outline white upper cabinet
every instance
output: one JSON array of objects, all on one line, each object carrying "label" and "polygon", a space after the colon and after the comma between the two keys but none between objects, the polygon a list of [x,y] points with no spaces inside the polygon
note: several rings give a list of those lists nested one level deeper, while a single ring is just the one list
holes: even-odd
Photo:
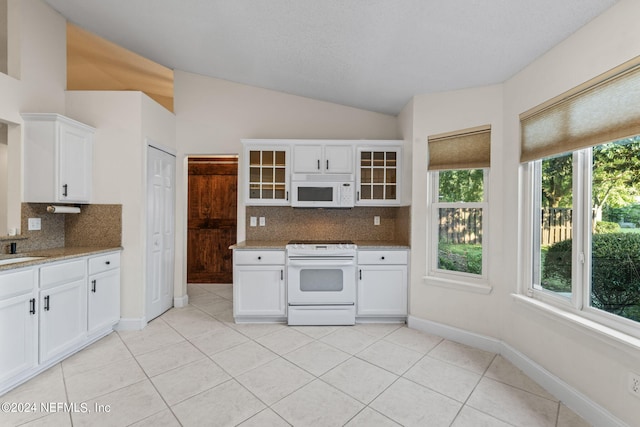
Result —
[{"label": "white upper cabinet", "polygon": [[353,154],[354,150],[354,146],[346,141],[339,144],[316,144],[312,143],[308,144],[301,141],[301,143],[296,143],[293,148],[293,174],[352,174],[354,167]]},{"label": "white upper cabinet", "polygon": [[66,203],[89,203],[91,199],[94,128],[57,114],[35,113],[22,115],[24,122],[24,166],[23,170],[24,180],[23,201],[45,203],[57,202]]},{"label": "white upper cabinet", "polygon": [[245,205],[275,205],[286,206],[290,205],[289,190],[290,174],[289,170],[290,158],[290,147],[286,145],[278,145],[276,141],[262,143],[258,140],[243,140],[244,148],[244,159],[243,163],[244,175],[244,182],[243,186]]},{"label": "white upper cabinet", "polygon": [[363,206],[399,205],[401,201],[401,183],[402,171],[401,167],[402,153],[402,146],[398,145],[374,145],[358,146],[357,151],[356,198],[356,205]]}]

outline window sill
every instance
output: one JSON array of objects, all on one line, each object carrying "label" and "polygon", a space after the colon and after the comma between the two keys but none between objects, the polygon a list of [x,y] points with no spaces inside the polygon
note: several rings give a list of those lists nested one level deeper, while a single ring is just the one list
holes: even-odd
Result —
[{"label": "window sill", "polygon": [[516,303],[542,314],[551,319],[555,320],[559,320],[568,326],[599,340],[608,345],[613,345],[617,348],[636,356],[640,350],[640,339],[611,328],[594,321],[587,319],[582,316],[527,296],[518,294],[512,294],[512,297]]},{"label": "window sill", "polygon": [[434,286],[476,293],[483,294],[488,294],[492,292],[492,287],[485,283],[471,283],[466,281],[430,276],[424,276],[423,279],[424,283],[429,286]]}]

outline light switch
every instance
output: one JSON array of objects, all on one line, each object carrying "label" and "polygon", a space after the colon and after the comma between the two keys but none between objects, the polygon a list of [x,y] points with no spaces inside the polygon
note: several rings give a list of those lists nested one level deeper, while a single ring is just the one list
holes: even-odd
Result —
[{"label": "light switch", "polygon": [[256,227],[257,225],[257,217],[253,216],[251,216],[250,219],[250,227]]},{"label": "light switch", "polygon": [[41,218],[28,218],[28,230],[30,231],[34,231],[41,230]]},{"label": "light switch", "polygon": [[264,226],[266,225],[265,218],[266,217],[259,217],[259,226]]}]

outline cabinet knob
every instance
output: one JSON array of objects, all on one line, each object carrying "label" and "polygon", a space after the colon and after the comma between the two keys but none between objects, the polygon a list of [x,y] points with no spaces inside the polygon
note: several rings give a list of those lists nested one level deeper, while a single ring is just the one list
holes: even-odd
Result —
[{"label": "cabinet knob", "polygon": [[386,258],[383,256],[381,256],[381,260],[384,260]]},{"label": "cabinet knob", "polygon": [[110,265],[110,261],[106,261],[105,263],[106,265]]},{"label": "cabinet knob", "polygon": [[263,258],[260,256],[258,256],[258,260],[261,260]]}]

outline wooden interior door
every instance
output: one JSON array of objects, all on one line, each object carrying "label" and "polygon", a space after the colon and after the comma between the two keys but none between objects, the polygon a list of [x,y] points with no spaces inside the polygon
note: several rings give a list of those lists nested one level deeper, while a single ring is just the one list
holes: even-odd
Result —
[{"label": "wooden interior door", "polygon": [[238,161],[237,156],[219,156],[221,157],[189,158],[188,165],[188,208],[187,279],[188,283],[232,283],[233,274],[232,252],[228,247],[236,242],[237,218],[237,185]]}]

